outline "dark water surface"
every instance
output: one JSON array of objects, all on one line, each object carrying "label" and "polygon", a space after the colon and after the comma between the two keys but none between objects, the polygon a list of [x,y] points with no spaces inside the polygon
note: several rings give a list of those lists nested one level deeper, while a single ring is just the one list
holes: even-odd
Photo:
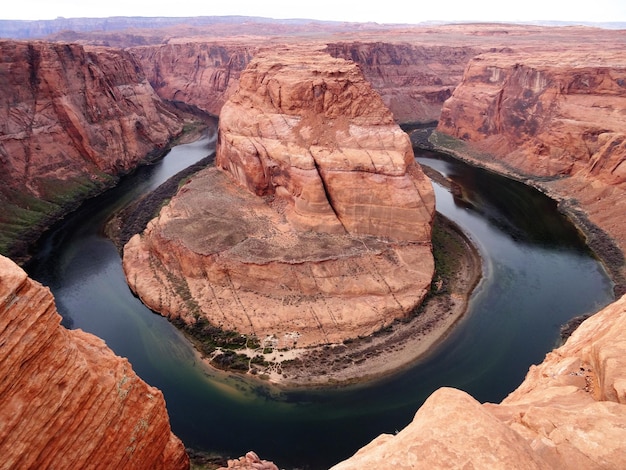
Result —
[{"label": "dark water surface", "polygon": [[453,198],[448,191],[436,185],[437,209],[463,227],[478,246],[484,258],[484,278],[473,296],[468,314],[428,358],[396,376],[370,385],[337,390],[282,392],[237,378],[228,378],[205,369],[184,337],[164,319],[149,310],[127,289],[116,247],[102,235],[102,226],[112,212],[154,188],[181,169],[213,152],[215,139],[205,139],[196,143],[175,147],[162,162],[138,171],[112,190],[86,204],[52,230],[41,242],[37,255],[27,269],[30,275],[52,289],[65,326],[84,329],[104,339],[118,355],[128,357],[138,375],[164,392],[173,430],[187,446],[237,458],[251,449],[283,468],[324,469],[347,457],[380,433],[393,433],[407,425],[427,396],[440,386],[452,386],[467,391],[480,401],[500,401],[521,382],[530,364],[539,363],[556,342],[560,325],[580,314],[594,312],[612,300],[611,283],[599,263],[590,254],[574,229],[558,212],[554,203],[530,188],[439,155],[417,151],[419,160],[454,180],[462,189],[462,197]]}]

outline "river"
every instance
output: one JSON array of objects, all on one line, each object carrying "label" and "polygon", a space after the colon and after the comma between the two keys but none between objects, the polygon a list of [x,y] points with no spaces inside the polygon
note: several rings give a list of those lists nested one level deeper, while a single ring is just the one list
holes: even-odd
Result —
[{"label": "river", "polygon": [[441,385],[464,389],[480,401],[500,401],[522,381],[529,366],[540,361],[557,343],[559,327],[573,317],[598,310],[612,300],[612,284],[598,261],[588,251],[574,227],[559,213],[554,202],[530,188],[438,154],[415,150],[418,160],[450,178],[462,188],[462,197],[455,197],[436,184],[437,210],[458,223],[476,243],[484,259],[484,277],[471,299],[469,310],[451,334],[425,359],[397,375],[375,383],[343,389],[284,392],[236,377],[211,372],[196,360],[196,354],[184,337],[165,319],[151,312],[130,292],[124,280],[120,257],[113,243],[103,235],[103,225],[111,214],[142,194],[152,190],[176,172],[214,152],[215,136],[190,144],[177,146],[159,163],[142,168],[122,180],[117,187],[88,202],[49,231],[40,242],[32,262],[25,268],[31,276],[51,288],[66,327],[80,328],[101,337],[117,355],[128,357],[139,377],[164,392],[173,430],[187,446],[235,458],[253,449],[263,458],[272,460],[281,468],[324,469],[349,456],[380,433],[394,433],[407,425],[426,397]]}]

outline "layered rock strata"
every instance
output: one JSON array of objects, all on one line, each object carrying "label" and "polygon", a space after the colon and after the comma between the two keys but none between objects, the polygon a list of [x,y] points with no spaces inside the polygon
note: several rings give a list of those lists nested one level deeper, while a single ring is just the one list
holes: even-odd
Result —
[{"label": "layered rock strata", "polygon": [[[357,63],[365,76],[379,94],[398,122],[432,122],[438,119],[444,102],[461,80],[467,62],[485,48],[463,46],[421,45],[380,41],[346,42],[330,42],[326,45],[318,39],[319,47],[324,47],[330,55]],[[167,100],[189,104],[213,115],[219,115],[222,106],[237,88],[239,76],[256,53],[268,47],[267,41],[262,42],[257,39],[236,40],[230,38],[212,41],[174,39],[167,44],[130,48],[131,53],[138,58],[150,82],[161,97]],[[276,43],[292,41],[282,38],[271,40]]]},{"label": "layered rock strata", "polygon": [[[621,280],[617,284],[626,285],[626,266],[623,255],[626,249],[626,54],[621,50],[592,50],[581,48],[568,51],[541,51],[532,53],[484,54],[476,57],[468,65],[462,82],[444,106],[438,128],[437,143],[464,157],[528,181],[575,209],[582,209],[592,224],[604,230],[620,249],[606,256]],[[446,140],[445,135],[450,135],[469,145],[463,146]]]},{"label": "layered rock strata", "polygon": [[171,138],[182,130],[182,122],[165,107],[144,76],[137,61],[130,54],[120,50],[100,48],[87,48],[73,44],[30,42],[0,41],[0,127],[0,197],[3,207],[0,222],[3,234],[19,240],[23,232],[52,214],[60,214],[70,202],[80,200],[99,188],[111,184],[111,177],[131,170],[151,154],[162,151]]},{"label": "layered rock strata", "polygon": [[484,48],[458,45],[452,46],[434,44],[428,45],[406,43],[378,42],[339,42],[328,44],[327,51],[335,57],[351,60],[358,64],[366,78],[378,92],[385,103],[393,113],[396,120],[401,123],[433,123],[439,119],[443,104],[450,96],[461,80],[466,66],[471,58],[482,52]]},{"label": "layered rock strata", "polygon": [[140,63],[148,79],[160,97],[169,101],[183,103],[194,106],[206,113],[218,116],[224,103],[236,90],[240,75],[260,47],[254,40],[246,41],[236,41],[224,39],[218,41],[178,41],[163,45],[136,47],[129,50]]},{"label": "layered rock strata", "polygon": [[133,237],[124,249],[124,268],[130,286],[150,308],[192,324],[203,318],[216,327],[256,336],[262,343],[281,348],[323,345],[369,334],[406,315],[421,302],[429,286],[434,270],[430,239],[435,199],[430,182],[415,162],[409,139],[397,126],[388,110],[354,64],[308,48],[281,50],[259,54],[242,74],[238,91],[222,109],[216,163],[218,167],[207,169],[192,179],[149,225],[143,234]]},{"label": "layered rock strata", "polygon": [[623,447],[626,436],[626,296],[585,320],[563,346],[549,353],[540,365],[532,366],[524,382],[500,404],[480,404],[466,393],[455,389],[443,388],[434,392],[417,412],[413,421],[396,435],[381,435],[349,459],[335,466],[333,470],[376,468],[413,469],[417,468],[564,469],[620,469],[626,467],[626,454]]},{"label": "layered rock strata", "polygon": [[181,441],[171,432],[163,395],[159,390],[146,384],[136,376],[127,360],[116,356],[102,340],[80,330],[67,330],[60,325],[61,317],[57,312],[51,292],[28,277],[24,271],[7,258],[0,257],[0,361],[3,367],[0,382],[0,450],[3,468],[91,468],[186,469],[190,465]]}]

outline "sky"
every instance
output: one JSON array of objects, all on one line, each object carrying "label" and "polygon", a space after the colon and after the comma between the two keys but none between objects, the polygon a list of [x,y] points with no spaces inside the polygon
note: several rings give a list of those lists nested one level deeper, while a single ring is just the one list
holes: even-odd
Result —
[{"label": "sky", "polygon": [[228,15],[259,16],[278,19],[287,18],[305,18],[323,20],[387,23],[419,23],[425,21],[506,21],[518,22],[542,20],[584,22],[626,22],[626,0],[444,0],[381,0],[375,1],[327,0],[149,0],[6,0],[0,11],[0,19],[52,19],[60,17],[157,16],[221,16]]}]

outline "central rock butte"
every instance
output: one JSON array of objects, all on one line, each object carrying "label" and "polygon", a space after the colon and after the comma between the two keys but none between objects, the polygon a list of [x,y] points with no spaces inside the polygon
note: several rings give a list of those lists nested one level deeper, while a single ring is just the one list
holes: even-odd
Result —
[{"label": "central rock butte", "polygon": [[222,108],[215,168],[207,168],[191,179],[141,234],[132,238],[124,249],[124,268],[130,286],[149,307],[169,317],[181,319],[188,324],[207,321],[210,325],[256,337],[262,346],[278,348],[308,347],[335,343],[370,334],[407,315],[422,302],[435,272],[430,237],[436,202],[431,183],[415,161],[410,140],[394,121],[391,113],[354,63],[309,48],[283,48],[259,53],[242,74],[238,90]]}]

